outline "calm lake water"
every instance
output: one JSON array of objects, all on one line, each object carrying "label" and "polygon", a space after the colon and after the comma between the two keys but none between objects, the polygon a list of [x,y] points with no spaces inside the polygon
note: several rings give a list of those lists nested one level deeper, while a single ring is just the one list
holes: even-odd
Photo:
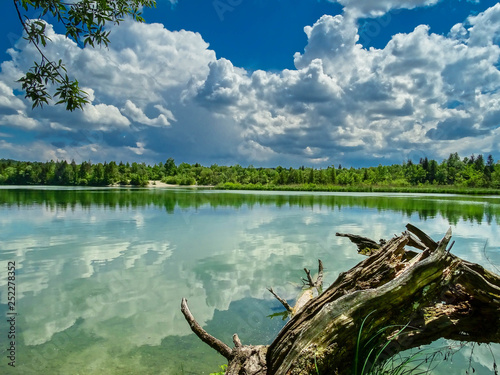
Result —
[{"label": "calm lake water", "polygon": [[[364,259],[347,239],[336,237],[335,232],[355,233],[376,239],[391,237],[402,232],[409,221],[438,241],[451,225],[456,243],[451,252],[500,274],[500,198],[405,194],[259,193],[182,189],[86,189],[5,187],[0,189],[0,307],[1,311],[0,338],[3,353],[0,368],[1,374],[155,374],[206,374],[216,371],[226,361],[192,334],[180,311],[181,298],[185,296],[196,319],[213,335],[229,343],[236,331],[244,344],[266,344],[271,342],[283,325],[282,319],[266,317],[282,309],[266,289],[272,286],[279,295],[293,301],[297,294],[304,267],[316,269],[318,259],[322,259],[326,267],[325,285],[329,285],[339,274]],[[500,345],[465,347],[435,369],[434,374],[466,373],[470,357],[477,374],[490,374],[493,370],[493,356],[500,361]],[[6,270],[9,262],[16,262],[16,369],[7,365],[8,301]],[[451,345],[449,341],[442,340],[435,345]]]}]

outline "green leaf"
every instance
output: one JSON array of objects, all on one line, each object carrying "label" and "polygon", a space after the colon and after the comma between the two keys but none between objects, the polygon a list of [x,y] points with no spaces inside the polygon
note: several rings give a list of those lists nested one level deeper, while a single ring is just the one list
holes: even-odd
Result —
[{"label": "green leaf", "polygon": [[139,7],[156,7],[156,1],[150,0],[81,0],[74,2],[64,2],[64,0],[14,0],[14,4],[19,13],[19,17],[26,31],[25,39],[34,44],[41,56],[41,63],[35,63],[25,75],[18,80],[21,84],[27,98],[32,101],[33,108],[49,103],[52,98],[48,90],[55,90],[54,97],[58,98],[55,104],[65,104],[67,110],[83,109],[84,105],[89,102],[87,93],[80,89],[77,80],[71,81],[68,77],[66,68],[61,59],[57,62],[51,60],[46,57],[43,51],[50,39],[46,34],[47,23],[40,19],[32,20],[25,14],[21,14],[20,8],[31,12],[31,7],[35,11],[39,11],[40,17],[51,13],[65,29],[65,35],[79,44],[83,43],[83,47],[101,45],[109,46],[110,31],[105,29],[106,22],[112,22],[118,25],[128,15],[138,22],[145,22]]}]

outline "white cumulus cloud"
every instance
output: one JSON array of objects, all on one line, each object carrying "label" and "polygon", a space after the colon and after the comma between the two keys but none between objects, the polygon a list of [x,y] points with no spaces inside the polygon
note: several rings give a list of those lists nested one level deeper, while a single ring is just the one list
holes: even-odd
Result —
[{"label": "white cumulus cloud", "polygon": [[158,108],[163,112],[155,118],[150,118],[146,116],[142,109],[138,108],[131,100],[127,100],[124,107],[121,112],[130,118],[134,121],[145,125],[157,127],[165,126],[169,126],[170,124],[167,117],[168,116],[175,119],[172,113],[161,106],[157,105]]},{"label": "white cumulus cloud", "polygon": [[376,17],[381,16],[393,9],[413,9],[417,7],[434,5],[441,0],[379,0],[375,1],[369,0],[328,0],[331,2],[337,2],[341,4],[345,7],[345,11],[356,17]]},{"label": "white cumulus cloud", "polygon": [[22,39],[9,52],[11,60],[3,62],[0,77],[0,125],[7,136],[9,128],[32,132],[42,137],[48,148],[53,147],[78,160],[138,160],[158,162],[172,154],[189,162],[249,163],[302,165],[308,163],[354,163],[369,159],[384,159],[389,162],[400,162],[419,149],[431,158],[446,157],[450,150],[461,154],[475,152],[474,145],[481,144],[483,152],[495,152],[500,141],[500,81],[499,62],[500,3],[453,26],[447,35],[434,34],[427,25],[419,25],[412,32],[395,34],[384,48],[364,48],[359,41],[358,17],[374,17],[392,9],[434,5],[435,0],[383,0],[379,1],[339,0],[344,7],[344,15],[325,15],[304,29],[307,39],[304,49],[293,56],[295,68],[278,71],[248,71],[223,58],[218,59],[200,34],[187,31],[170,32],[162,25],[125,22],[112,31],[109,49],[83,49],[48,27],[52,42],[48,44],[47,56],[63,58],[74,75],[89,94],[90,102],[84,112],[68,113],[60,106],[31,111],[31,106],[18,92],[20,85],[15,82],[36,56],[36,51]]},{"label": "white cumulus cloud", "polygon": [[[410,33],[395,35],[384,49],[365,49],[358,42],[357,24],[351,15],[323,16],[312,26],[305,27],[308,43],[303,52],[294,54],[296,70],[285,70],[279,74],[261,71],[250,73],[235,69],[230,62],[219,60],[211,65],[211,72],[197,92],[197,100],[220,114],[231,117],[243,128],[248,149],[256,149],[257,144],[291,160],[298,155],[324,161],[337,159],[343,151],[362,158],[384,157],[403,160],[409,151],[417,148],[426,149],[433,155],[442,156],[442,148],[459,139],[481,137],[493,145],[498,139],[498,128],[500,124],[499,99],[500,72],[496,66],[500,56],[496,36],[500,29],[500,4],[470,18],[464,24],[453,27],[448,36],[434,34],[423,24]],[[423,5],[418,2],[403,2],[405,7]],[[386,1],[383,9],[395,6],[396,2]],[[369,6],[362,2],[349,2],[350,6]],[[460,152],[461,146],[454,143],[455,150]]]}]

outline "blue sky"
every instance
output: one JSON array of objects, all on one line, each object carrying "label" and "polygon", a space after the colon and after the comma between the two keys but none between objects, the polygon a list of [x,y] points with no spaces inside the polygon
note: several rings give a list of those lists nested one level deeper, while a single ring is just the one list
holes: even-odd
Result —
[{"label": "blue sky", "polygon": [[363,166],[398,163],[410,158],[416,160],[425,156],[440,161],[454,151],[464,156],[481,153],[500,159],[500,73],[498,69],[500,30],[500,4],[494,1],[452,0],[331,0],[180,0],[176,1],[158,0],[157,8],[145,11],[146,25],[127,22],[112,28],[110,48],[83,49],[64,38],[56,24],[46,54],[64,60],[70,72],[90,94],[91,102],[83,112],[69,113],[58,105],[32,110],[15,81],[38,55],[21,37],[21,30],[12,2],[4,2],[4,14],[9,15],[0,27],[0,157],[24,160],[128,161],[161,162],[172,156],[178,162],[267,166],[326,166],[339,163],[345,166]]}]

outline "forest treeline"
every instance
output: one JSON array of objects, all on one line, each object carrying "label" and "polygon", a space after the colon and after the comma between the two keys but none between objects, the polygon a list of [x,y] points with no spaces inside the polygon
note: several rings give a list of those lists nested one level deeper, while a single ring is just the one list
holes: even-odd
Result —
[{"label": "forest treeline", "polygon": [[447,186],[463,188],[479,188],[500,189],[500,162],[495,162],[491,154],[485,159],[482,154],[462,158],[454,153],[440,163],[424,157],[417,162],[409,160],[401,164],[363,168],[348,168],[332,165],[327,168],[302,167],[298,168],[286,168],[279,166],[275,168],[257,168],[253,166],[243,167],[239,165],[229,166],[221,166],[214,164],[208,167],[197,164],[182,163],[177,165],[171,157],[164,163],[149,165],[142,163],[118,163],[114,161],[102,163],[83,162],[79,164],[65,161],[30,162],[0,159],[0,185],[43,185],[88,186],[126,185],[145,186],[152,180],[162,181],[170,184],[215,186],[221,188],[249,188],[253,189],[296,188],[303,190],[330,190],[329,187],[403,187]]}]

